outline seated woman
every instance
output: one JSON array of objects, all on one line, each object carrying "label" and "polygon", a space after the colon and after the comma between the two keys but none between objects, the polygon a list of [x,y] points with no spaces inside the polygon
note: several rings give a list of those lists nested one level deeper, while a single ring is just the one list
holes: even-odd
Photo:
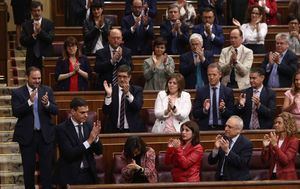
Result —
[{"label": "seated woman", "polygon": [[173,73],[174,73],[175,65],[173,58],[165,53],[166,49],[166,41],[161,37],[157,37],[159,38],[156,38],[153,45],[154,49],[154,50],[151,57],[150,57],[144,61],[144,67],[143,65],[145,82],[144,90],[163,90],[165,87],[166,81],[169,76]]},{"label": "seated woman", "polygon": [[296,121],[297,129],[299,132],[300,130],[300,70],[299,70],[295,73],[292,86],[289,90],[285,92],[285,96],[283,105],[282,110],[290,113],[293,114],[294,117]]},{"label": "seated woman", "polygon": [[261,155],[263,162],[269,163],[270,166],[269,171],[269,179],[288,180],[293,180],[297,179],[297,175],[295,167],[296,156],[298,151],[298,140],[295,134],[297,133],[297,129],[295,120],[291,114],[286,112],[282,112],[284,113],[279,114],[274,123],[275,132],[270,132],[272,133],[264,135],[262,153]]},{"label": "seated woman", "polygon": [[124,146],[124,150],[121,158],[124,163],[126,165],[122,170],[122,176],[123,182],[128,183],[139,183],[146,182],[153,183],[157,182],[157,172],[155,166],[155,152],[151,147],[147,147],[145,143],[140,136],[129,136]]},{"label": "seated woman", "polygon": [[84,21],[83,29],[84,43],[84,53],[87,55],[91,55],[95,54],[96,51],[103,48],[108,42],[108,33],[111,28],[111,23],[108,21],[104,19],[103,10],[103,5],[101,2],[97,1],[94,0],[90,8],[92,12],[89,16],[89,18]]},{"label": "seated woman", "polygon": [[267,34],[268,30],[267,24],[265,22],[265,15],[264,11],[260,6],[256,5],[255,6],[251,6],[248,10],[248,22],[244,24],[241,25],[239,21],[235,19],[233,19],[233,21],[234,25],[238,26],[243,32],[243,37],[244,41],[243,44],[248,48],[252,49],[254,54],[264,54],[266,53],[264,45],[265,41],[265,38]]},{"label": "seated woman", "polygon": [[90,68],[87,57],[81,54],[79,47],[78,41],[73,37],[69,37],[64,41],[63,57],[59,58],[56,64],[55,73],[55,78],[57,82],[56,89],[60,91],[83,91],[88,89],[88,80],[90,72]]},{"label": "seated woman", "polygon": [[200,175],[201,165],[203,154],[203,148],[199,142],[199,126],[195,122],[191,121],[187,121],[181,125],[180,134],[181,132],[180,139],[175,139],[171,138],[168,143],[168,146],[165,159],[165,162],[168,166],[169,164],[173,165],[172,171],[171,171],[174,182],[200,182]]},{"label": "seated woman", "polygon": [[256,5],[260,6],[264,11],[266,14],[266,23],[269,25],[278,25],[279,23],[277,17],[277,4],[276,0],[249,0],[249,6]]},{"label": "seated woman", "polygon": [[160,91],[157,96],[155,103],[154,111],[156,119],[155,123],[152,129],[152,132],[157,133],[169,133],[180,132],[180,124],[184,122],[189,120],[189,116],[191,109],[191,97],[189,93],[184,91],[185,85],[184,77],[179,73],[173,73],[169,78],[166,85],[166,90]]},{"label": "seated woman", "polygon": [[[194,6],[186,1],[187,0],[177,0],[174,4],[178,5],[179,7],[180,17],[183,23],[185,23],[187,25],[192,27],[195,23],[196,15],[197,17],[196,12]],[[166,11],[166,18],[168,18],[168,11]]]}]

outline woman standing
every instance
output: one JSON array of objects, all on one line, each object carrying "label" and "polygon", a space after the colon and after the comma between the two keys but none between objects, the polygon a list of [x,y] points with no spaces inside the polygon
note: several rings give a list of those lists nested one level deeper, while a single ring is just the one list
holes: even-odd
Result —
[{"label": "woman standing", "polygon": [[278,25],[279,23],[278,19],[277,18],[277,4],[276,0],[249,0],[249,6],[256,5],[260,6],[264,11],[266,14],[266,23],[269,25]]},{"label": "woman standing", "polygon": [[270,132],[272,133],[264,135],[262,153],[261,155],[263,162],[267,162],[270,164],[269,173],[269,179],[288,180],[293,180],[297,179],[297,175],[295,167],[296,156],[298,151],[298,140],[295,136],[296,132],[297,132],[296,123],[293,117],[290,113],[284,112],[279,114],[274,123],[275,132]]},{"label": "woman standing", "polygon": [[173,181],[176,182],[200,182],[200,175],[201,165],[203,154],[203,148],[199,142],[199,127],[195,122],[191,121],[187,121],[181,125],[180,134],[181,132],[180,139],[175,139],[171,138],[168,143],[168,146],[165,159],[165,163],[173,165],[172,173]]}]

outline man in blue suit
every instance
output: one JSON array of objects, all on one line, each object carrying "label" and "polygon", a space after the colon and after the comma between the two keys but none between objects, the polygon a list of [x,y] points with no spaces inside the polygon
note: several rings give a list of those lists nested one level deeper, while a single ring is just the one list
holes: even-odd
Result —
[{"label": "man in blue suit", "polygon": [[226,87],[220,83],[220,79],[222,76],[221,68],[217,63],[213,63],[208,65],[207,72],[209,84],[201,88],[197,89],[196,96],[192,112],[195,119],[197,120],[200,130],[224,130],[224,125],[228,118],[233,115],[234,107],[234,99],[233,92],[231,88]]},{"label": "man in blue suit", "polygon": [[24,179],[25,188],[30,189],[35,188],[34,176],[36,164],[36,152],[39,156],[40,181],[43,188],[48,189],[53,188],[51,187],[52,181],[51,176],[54,147],[55,131],[55,127],[51,122],[51,116],[58,114],[58,109],[54,99],[53,91],[50,87],[41,85],[41,70],[35,67],[29,67],[26,71],[27,84],[12,91],[12,107],[13,115],[18,118],[13,137],[13,141],[18,142],[19,144],[22,160]]},{"label": "man in blue suit", "polygon": [[198,25],[195,25],[192,30],[192,33],[198,33],[202,35],[203,39],[203,45],[205,50],[210,51],[211,51],[213,55],[219,55],[221,52],[224,42],[224,38],[223,31],[221,26],[214,23],[215,17],[215,15],[213,10],[209,8],[205,8],[203,11],[202,18],[202,23]]},{"label": "man in blue suit", "polygon": [[126,16],[122,18],[121,25],[124,41],[124,46],[131,49],[132,51],[132,55],[140,55],[151,54],[151,44],[153,36],[153,25],[152,20],[149,16],[145,15],[142,15],[142,8],[143,8],[141,0],[133,0],[132,5],[132,14]]}]

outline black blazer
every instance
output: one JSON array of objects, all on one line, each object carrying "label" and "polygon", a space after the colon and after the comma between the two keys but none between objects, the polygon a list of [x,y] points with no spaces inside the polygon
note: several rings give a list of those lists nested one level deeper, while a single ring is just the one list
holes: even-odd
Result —
[{"label": "black blazer", "polygon": [[218,163],[216,175],[216,179],[220,181],[220,173],[224,158],[226,158],[223,169],[223,172],[224,180],[236,181],[249,180],[251,179],[249,172],[249,164],[252,154],[252,143],[245,137],[241,135],[240,135],[234,144],[227,157],[225,157],[225,152],[220,148],[216,157],[212,158],[212,152],[209,154],[208,159],[208,163],[212,165]]},{"label": "black blazer", "polygon": [[[70,72],[69,69],[69,59],[64,60],[62,57],[57,60],[57,61],[55,69],[55,79],[57,82],[56,90],[63,91],[69,91],[70,85],[70,78],[65,79],[60,81],[58,81],[58,78],[60,74],[65,74]],[[80,69],[88,73],[90,77],[90,75],[91,71],[88,60],[86,56],[81,56],[80,58],[79,56]],[[83,91],[88,90],[88,79],[86,79],[79,74],[78,75],[78,87],[79,91]]]},{"label": "black blazer", "polygon": [[[212,128],[208,125],[209,123],[209,110],[208,113],[203,112],[203,103],[206,99],[210,99],[210,86],[208,85],[197,90],[192,112],[195,119],[197,120],[200,130],[212,130]],[[220,100],[223,99],[225,103],[226,108],[225,108],[224,112],[220,112],[220,116],[222,123],[223,127],[229,117],[234,114],[234,101],[233,90],[230,88],[223,86],[225,85],[220,85],[219,98]]]},{"label": "black blazer", "polygon": [[[180,59],[179,72],[184,76],[185,80],[185,88],[188,89],[195,89],[195,86],[197,82],[197,67],[194,63],[193,51],[190,51],[181,55],[180,54]],[[204,57],[205,55],[205,60],[206,61],[198,63],[200,64],[202,79],[203,80],[205,85],[209,84],[208,83],[207,70],[207,66],[212,62],[212,58],[213,58],[211,54],[205,51]]]},{"label": "black blazer", "polygon": [[[54,180],[56,184],[63,184],[61,185],[70,184],[83,184],[77,182],[79,174],[80,169],[80,165],[84,154],[85,154],[91,171],[93,175],[94,183],[97,183],[96,163],[94,157],[94,153],[98,155],[102,154],[102,145],[99,138],[97,143],[93,142],[87,150],[83,144],[84,143],[80,143],[75,127],[72,122],[70,118],[57,126],[56,135],[57,133],[57,141],[59,148],[60,152],[60,156],[55,169],[55,173]],[[84,140],[85,141],[87,140],[92,130],[92,126],[87,122],[83,124]]]},{"label": "black blazer", "polygon": [[[12,107],[13,115],[18,119],[15,128],[13,137],[13,141],[17,142],[23,145],[29,145],[33,137],[34,127],[33,105],[31,106],[28,105],[28,100],[30,97],[27,86],[25,85],[21,87],[13,90],[12,91]],[[47,86],[41,85],[38,89],[38,109],[40,120],[41,126],[41,130],[43,138],[46,143],[50,143],[54,141],[55,137],[55,126],[51,122],[51,115],[57,115],[58,111],[58,108],[55,102],[53,92],[51,88]],[[47,93],[48,93],[49,103],[49,107],[44,107],[41,102],[41,97]]]},{"label": "black blazer", "polygon": [[[149,18],[150,16],[153,20],[154,19],[157,13],[157,9],[156,4],[157,4],[157,0],[145,0],[142,2],[146,3],[145,2],[147,3],[149,8],[148,12]],[[132,12],[132,7],[131,9],[132,3],[133,0],[125,0],[125,15],[130,15]]]},{"label": "black blazer", "polygon": [[[103,85],[103,81],[106,80],[110,83],[112,82],[113,69],[114,67],[111,62],[111,55],[110,50],[108,45],[107,44],[104,48],[97,51],[96,52],[96,58],[95,71],[99,76],[99,82],[97,82],[98,86],[96,86],[96,88],[102,90],[104,89]],[[123,51],[122,59],[118,62],[117,63],[117,67],[119,67],[121,65],[125,64],[131,67],[132,71],[133,70],[133,66],[131,58],[131,50],[125,47],[122,47]]]},{"label": "black blazer", "polygon": [[95,27],[95,23],[94,20],[89,19],[85,19],[87,20],[84,20],[83,30],[84,40],[84,52],[86,55],[90,55],[95,47],[99,37],[102,32],[102,42],[103,46],[107,45],[108,41],[108,35],[109,31],[111,28],[111,24],[109,21],[105,20],[104,23],[104,27],[99,29]]},{"label": "black blazer", "polygon": [[[151,44],[153,36],[153,23],[151,18],[149,18],[148,23],[148,25],[144,26],[144,24],[142,20],[140,26],[136,29],[134,33],[131,32],[131,28],[134,24],[135,23],[134,19],[132,15],[129,15],[122,18],[121,25],[124,41],[124,46],[132,50],[132,55],[140,55],[151,54]],[[148,27],[148,29],[145,28]]]},{"label": "black blazer", "polygon": [[223,23],[223,19],[224,19],[223,17],[224,13],[223,15],[223,10],[224,0],[217,0],[214,6],[210,5],[208,0],[198,0],[198,9],[200,14],[202,15],[204,9],[206,8],[210,8],[214,10],[216,15],[215,22],[215,23],[219,23],[219,24]]},{"label": "black blazer", "polygon": [[[187,25],[183,23],[182,23],[180,28],[182,33],[182,35],[180,35],[174,36],[172,33],[172,26],[170,21],[168,20],[167,20],[160,25],[160,35],[167,41],[166,52],[169,54],[181,54],[185,52],[188,44],[189,34],[189,29]],[[172,43],[175,42],[176,42],[177,52],[178,53],[172,52]],[[177,40],[173,41],[174,37]]]},{"label": "black blazer", "polygon": [[[294,54],[291,50],[287,50],[286,54],[285,55],[282,60],[281,64],[278,65],[277,71],[279,78],[279,80],[280,88],[287,87],[291,87],[292,83],[292,79],[297,69],[297,64],[298,59],[295,53]],[[266,77],[264,81],[264,85],[267,86],[270,74],[271,74],[272,68],[271,71],[267,72],[266,68],[268,63],[269,63],[269,54],[270,53],[266,54],[265,58],[261,66],[266,72]]]},{"label": "black blazer", "polygon": [[[125,109],[126,107],[126,116],[128,123],[130,132],[143,132],[147,131],[139,115],[141,108],[142,110],[143,102],[143,91],[141,87],[132,85],[131,84],[129,92],[134,96],[134,99],[132,103],[129,103],[126,99]],[[111,133],[118,132],[117,126],[118,122],[119,100],[119,90],[118,86],[114,86],[113,89],[112,97],[112,101],[110,105],[105,105],[105,103],[103,103],[103,113],[108,116],[108,120],[107,120],[104,128],[104,132],[107,133]]]},{"label": "black blazer", "polygon": [[[259,123],[260,125],[260,129],[271,129],[273,126],[273,121],[276,111],[276,95],[274,91],[268,88],[264,87],[263,87],[261,92],[260,95],[260,100],[261,104],[259,108],[257,110]],[[237,103],[235,107],[235,111],[237,115],[238,115],[243,119],[244,123],[244,129],[249,129],[249,125],[251,120],[252,108],[252,101],[251,99],[253,95],[253,88],[251,87],[241,91],[246,94],[246,102],[244,107],[243,108],[239,108]]]}]

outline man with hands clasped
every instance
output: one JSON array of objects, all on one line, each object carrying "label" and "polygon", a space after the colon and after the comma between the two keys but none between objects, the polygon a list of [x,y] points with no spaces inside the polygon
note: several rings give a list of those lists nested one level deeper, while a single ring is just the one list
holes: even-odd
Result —
[{"label": "man with hands clasped", "polygon": [[227,121],[225,125],[225,131],[224,135],[217,135],[215,142],[214,147],[212,151],[208,157],[208,162],[212,165],[218,163],[216,175],[217,180],[231,181],[236,180],[236,181],[241,180],[250,180],[249,167],[249,163],[251,158],[252,152],[252,143],[245,137],[241,133],[243,126],[243,120],[235,115],[230,117]]}]

